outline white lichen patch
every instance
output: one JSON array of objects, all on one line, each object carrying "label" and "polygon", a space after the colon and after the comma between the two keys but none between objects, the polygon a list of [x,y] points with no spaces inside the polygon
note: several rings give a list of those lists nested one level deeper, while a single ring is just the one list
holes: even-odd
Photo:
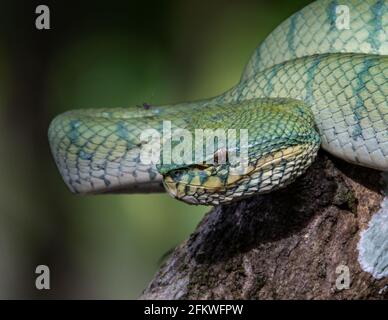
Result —
[{"label": "white lichen patch", "polygon": [[[381,279],[388,276],[388,194],[388,183],[384,184],[386,196],[382,202],[380,210],[373,216],[368,225],[368,228],[361,233],[361,237],[358,246],[359,253],[358,260],[363,270],[373,275],[374,278]],[[387,182],[388,174],[384,173],[382,178]]]}]

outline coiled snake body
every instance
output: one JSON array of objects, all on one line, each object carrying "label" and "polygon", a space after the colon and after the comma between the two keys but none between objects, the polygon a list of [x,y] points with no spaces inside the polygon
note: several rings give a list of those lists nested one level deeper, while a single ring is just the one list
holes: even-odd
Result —
[{"label": "coiled snake body", "polygon": [[[256,50],[246,67],[240,83],[220,96],[202,101],[165,106],[134,107],[110,109],[90,109],[70,111],[56,117],[49,127],[49,137],[52,153],[65,182],[74,193],[147,192],[160,191],[162,183],[171,195],[188,203],[214,205],[228,202],[257,193],[264,193],[287,185],[306,170],[313,161],[320,146],[332,154],[349,162],[388,172],[388,2],[384,0],[340,1],[319,0],[314,2],[292,16],[275,29]],[[145,163],[138,154],[158,141],[145,141],[142,137],[143,130],[151,128],[162,134],[165,122],[170,120],[172,128],[183,128],[193,133],[197,128],[248,130],[248,160],[244,170],[233,173],[231,163],[213,161],[220,157],[228,158],[230,150],[219,142],[210,162],[175,163],[162,160],[158,163]],[[234,151],[240,152],[244,146],[238,142]],[[182,140],[173,142],[172,149],[179,144]]]}]

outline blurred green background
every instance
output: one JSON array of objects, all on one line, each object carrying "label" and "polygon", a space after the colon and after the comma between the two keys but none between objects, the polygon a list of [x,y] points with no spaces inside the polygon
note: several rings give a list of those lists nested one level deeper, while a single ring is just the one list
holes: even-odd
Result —
[{"label": "blurred green background", "polygon": [[[1,4],[0,23],[0,276],[0,298],[136,298],[147,285],[157,270],[162,256],[189,236],[208,208],[194,207],[178,202],[166,195],[114,195],[81,197],[72,195],[65,187],[51,157],[47,140],[47,130],[50,120],[59,113],[72,108],[103,107],[120,107],[144,103],[161,104],[209,97],[222,92],[238,82],[242,71],[254,49],[266,35],[287,17],[310,2],[306,0],[264,0],[163,1],[153,3],[148,1],[68,1],[44,2],[2,0]],[[41,31],[35,29],[35,9],[38,4],[47,4],[51,11],[51,30]],[[51,272],[51,290],[35,290],[35,267],[40,264],[49,265]]]}]

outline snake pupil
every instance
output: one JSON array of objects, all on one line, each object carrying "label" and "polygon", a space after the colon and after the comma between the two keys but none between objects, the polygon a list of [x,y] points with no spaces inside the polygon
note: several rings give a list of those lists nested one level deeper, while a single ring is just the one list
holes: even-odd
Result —
[{"label": "snake pupil", "polygon": [[228,153],[226,149],[224,148],[217,150],[214,154],[214,164],[216,165],[220,164],[224,164],[224,163],[228,162]]}]

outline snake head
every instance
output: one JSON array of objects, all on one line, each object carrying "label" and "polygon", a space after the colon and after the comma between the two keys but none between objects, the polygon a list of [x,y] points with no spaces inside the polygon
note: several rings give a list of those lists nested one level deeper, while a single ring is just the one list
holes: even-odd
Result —
[{"label": "snake head", "polygon": [[[236,201],[250,196],[254,194],[266,193],[285,186],[292,182],[308,168],[315,158],[320,145],[319,135],[314,127],[314,121],[310,108],[299,101],[287,99],[256,99],[215,110],[218,121],[214,122],[214,115],[201,114],[193,122],[193,126],[204,125],[216,127],[222,126],[223,131],[246,129],[248,134],[247,139],[241,139],[229,149],[229,140],[218,146],[215,151],[204,157],[204,161],[185,164],[160,164],[156,167],[162,175],[165,188],[171,196],[187,203],[197,205],[216,205]],[[238,161],[231,161],[232,157],[244,152],[246,156],[237,157]],[[205,135],[203,149],[206,150],[208,140]],[[202,143],[194,142],[197,147]]]}]

